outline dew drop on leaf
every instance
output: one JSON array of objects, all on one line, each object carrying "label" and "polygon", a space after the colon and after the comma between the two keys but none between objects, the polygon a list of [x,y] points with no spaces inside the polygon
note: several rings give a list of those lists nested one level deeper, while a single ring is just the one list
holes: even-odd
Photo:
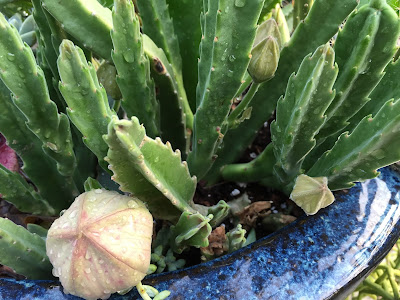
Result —
[{"label": "dew drop on leaf", "polygon": [[13,53],[9,53],[8,52],[7,57],[9,61],[14,61],[15,59],[15,55]]},{"label": "dew drop on leaf", "polygon": [[246,4],[246,0],[235,0],[235,6],[240,8],[245,6]]}]

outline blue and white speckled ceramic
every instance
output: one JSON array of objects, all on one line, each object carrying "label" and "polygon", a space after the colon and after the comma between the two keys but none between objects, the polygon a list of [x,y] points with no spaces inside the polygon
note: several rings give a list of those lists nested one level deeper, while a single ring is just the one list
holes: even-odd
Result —
[{"label": "blue and white speckled ceramic", "polygon": [[[387,167],[378,178],[357,185],[349,191],[335,193],[336,202],[316,215],[301,218],[280,231],[227,256],[193,267],[159,275],[150,276],[144,280],[144,284],[151,284],[159,290],[171,290],[170,299],[243,299],[247,300],[258,299],[344,299],[384,257],[400,236],[400,179],[399,174]],[[0,283],[0,299],[9,300],[24,299],[35,300],[80,299],[73,296],[63,294],[58,282],[54,281],[18,281],[2,279]],[[124,296],[114,295],[109,299],[141,299],[135,290]]]}]

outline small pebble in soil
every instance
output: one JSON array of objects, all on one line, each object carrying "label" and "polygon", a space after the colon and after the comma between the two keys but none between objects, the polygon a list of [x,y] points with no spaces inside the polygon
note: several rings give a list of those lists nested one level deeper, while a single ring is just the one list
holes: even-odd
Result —
[{"label": "small pebble in soil", "polygon": [[248,155],[253,159],[255,159],[257,156],[257,154],[253,152]]},{"label": "small pebble in soil", "polygon": [[283,203],[279,206],[283,209],[286,209],[287,208],[287,204],[285,203]]},{"label": "small pebble in soil", "polygon": [[235,189],[229,194],[234,197],[239,195],[240,194],[240,190],[236,189]]}]

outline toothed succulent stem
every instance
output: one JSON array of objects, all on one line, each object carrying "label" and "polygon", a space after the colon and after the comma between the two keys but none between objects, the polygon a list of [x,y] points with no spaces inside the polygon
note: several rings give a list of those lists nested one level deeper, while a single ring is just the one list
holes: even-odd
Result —
[{"label": "toothed succulent stem", "polygon": [[249,105],[257,109],[257,113],[237,127],[228,131],[224,136],[224,142],[218,150],[216,154],[218,157],[209,173],[210,177],[214,183],[219,177],[219,171],[221,167],[234,161],[239,158],[241,154],[253,140],[262,126],[276,108],[276,104],[281,95],[284,94],[288,80],[291,74],[297,70],[305,56],[313,51],[319,46],[328,42],[331,37],[337,32],[338,28],[345,19],[358,4],[356,0],[343,0],[339,6],[336,0],[322,0],[314,3],[310,12],[304,23],[302,23],[297,27],[290,40],[281,51],[279,65],[274,77],[270,80],[262,84],[257,93]]},{"label": "toothed succulent stem", "polygon": [[294,0],[292,1],[293,5],[293,28],[295,29],[306,17],[310,10],[312,5],[313,5],[314,0]]},{"label": "toothed succulent stem", "polygon": [[103,135],[107,133],[107,128],[111,118],[116,114],[109,107],[108,100],[105,89],[99,84],[95,69],[91,63],[88,64],[82,50],[78,47],[68,40],[63,40],[60,49],[60,55],[57,62],[61,80],[59,88],[65,99],[68,105],[67,113],[71,120],[78,129],[82,133],[84,142],[87,146],[97,157],[99,162],[105,170],[108,170],[104,157],[107,155],[108,147],[103,139]]},{"label": "toothed succulent stem", "polygon": [[[122,191],[132,193],[146,203],[155,217],[170,220],[177,220],[182,211],[190,212],[194,212],[192,198],[195,191],[196,183],[196,179],[190,176],[186,163],[182,163],[179,150],[173,152],[171,146],[168,142],[164,145],[158,137],[154,140],[146,136],[145,128],[140,125],[138,119],[134,117],[130,120],[120,120],[114,115],[108,127],[108,134],[105,138],[109,148],[106,160],[110,165],[109,168],[114,173],[113,180],[119,183]],[[141,181],[141,185],[136,183]]]},{"label": "toothed succulent stem", "polygon": [[26,125],[26,118],[18,108],[14,105],[10,95],[10,92],[4,84],[0,81],[0,107],[1,111],[0,126],[0,130],[9,142],[9,146],[16,151],[23,163],[22,169],[36,187],[41,195],[56,212],[49,214],[53,215],[58,213],[78,195],[77,188],[71,177],[67,178],[59,173],[56,167],[56,163],[53,159],[46,155],[42,149],[42,142],[30,131]]},{"label": "toothed succulent stem", "polygon": [[[396,44],[400,31],[400,22],[398,17],[390,6],[386,4],[386,0],[375,0],[353,12],[348,19],[343,30],[339,32],[334,47],[336,55],[336,59],[340,72],[334,86],[337,92],[335,97],[327,111],[327,119],[326,123],[316,138],[322,139],[333,134],[337,137],[340,133],[348,124],[348,120],[354,115],[370,100],[368,96],[384,75],[383,71],[385,67],[391,60],[396,49]],[[354,33],[353,28],[360,28],[359,32]]]},{"label": "toothed succulent stem", "polygon": [[58,114],[56,104],[50,100],[46,83],[43,72],[36,64],[36,60],[29,46],[24,45],[17,31],[8,24],[3,15],[0,15],[0,25],[1,29],[0,40],[0,56],[4,58],[0,60],[0,77],[13,94],[15,105],[23,112],[27,119],[27,125],[32,132],[42,141],[44,152],[58,162],[57,166],[60,173],[64,176],[68,177],[73,175],[76,165],[75,155],[72,146],[72,140],[69,121],[66,115],[62,114]]},{"label": "toothed succulent stem", "polygon": [[140,32],[140,26],[138,18],[135,13],[134,6],[130,1],[124,0],[119,0],[115,2],[113,13],[113,28],[111,35],[113,41],[114,47],[112,54],[112,58],[118,73],[117,82],[123,97],[122,102],[122,106],[126,112],[128,117],[136,116],[144,125],[149,136],[153,138],[160,135],[159,124],[159,106],[155,96],[155,89],[154,82],[150,77],[150,65],[148,57],[144,54],[142,34]]},{"label": "toothed succulent stem", "polygon": [[8,219],[0,218],[0,251],[1,249],[0,263],[10,267],[18,273],[26,276],[31,279],[47,279],[51,278],[51,265],[46,255],[45,241],[39,236],[30,232],[21,226],[17,225]]},{"label": "toothed succulent stem", "polygon": [[[223,139],[221,130],[230,110],[232,98],[241,84],[241,81],[249,63],[251,50],[254,41],[256,24],[262,8],[263,1],[255,0],[243,5],[235,5],[235,1],[229,1],[211,2],[205,8],[202,26],[203,38],[200,45],[199,76],[199,81],[197,89],[197,110],[195,115],[192,145],[192,151],[188,157],[191,173],[199,178],[204,177],[216,159],[216,152]],[[235,47],[238,43],[242,47]]]}]

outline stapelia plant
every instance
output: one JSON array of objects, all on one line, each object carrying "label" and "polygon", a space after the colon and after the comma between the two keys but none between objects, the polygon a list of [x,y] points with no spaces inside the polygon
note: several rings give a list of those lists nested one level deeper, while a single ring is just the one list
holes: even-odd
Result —
[{"label": "stapelia plant", "polygon": [[[172,270],[184,266],[184,260],[174,257],[191,247],[202,247],[205,259],[212,258],[212,251],[207,249],[211,230],[221,224],[231,211],[231,204],[224,201],[210,207],[195,204],[193,200],[197,181],[201,180],[212,185],[222,180],[258,182],[286,193],[310,215],[334,201],[331,190],[349,188],[356,182],[378,176],[377,169],[400,160],[400,80],[399,51],[396,47],[400,31],[397,1],[316,0],[295,1],[293,9],[286,19],[278,0],[218,0],[214,1],[130,0],[100,1],[92,0],[32,0],[33,17],[28,17],[23,24],[36,23],[37,44],[29,48],[13,25],[23,22],[16,17],[9,22],[0,16],[0,131],[21,160],[23,175],[2,167],[0,193],[21,211],[42,215],[55,216],[72,204],[79,212],[68,211],[55,223],[47,237],[48,253],[54,265],[54,274],[60,277],[68,292],[88,298],[105,297],[110,293],[137,284],[144,298],[148,297],[139,282],[152,257],[149,272]],[[137,260],[132,268],[141,274],[131,280],[89,275],[88,269],[107,271],[100,266],[100,257],[119,274],[124,274],[114,260],[125,254],[104,248],[111,256],[94,247],[95,239],[86,238],[94,235],[90,216],[108,219],[132,201],[143,201],[156,221],[165,224],[155,237],[152,256],[148,247],[141,264]],[[49,278],[51,267],[45,251],[45,232],[36,226],[27,227],[31,232],[4,219],[0,219],[0,246],[10,250],[1,253],[0,262],[31,278]],[[274,118],[270,126],[271,142],[259,156],[249,163],[234,164],[274,112]],[[226,240],[219,252],[228,252],[246,245],[244,229],[239,225],[226,234]],[[84,294],[97,289],[86,289],[70,279],[75,268],[82,278],[95,278],[103,289],[99,295]],[[127,229],[107,236],[98,228],[99,241],[136,236]],[[96,196],[96,191],[102,191],[101,201],[108,204],[89,203],[88,197]],[[143,221],[133,211],[126,217],[138,224]],[[135,198],[130,199],[102,189],[119,190]],[[159,300],[166,294],[147,288]],[[127,246],[132,259],[141,255]],[[78,257],[86,263],[81,267]],[[94,259],[84,260],[86,254]]]}]

